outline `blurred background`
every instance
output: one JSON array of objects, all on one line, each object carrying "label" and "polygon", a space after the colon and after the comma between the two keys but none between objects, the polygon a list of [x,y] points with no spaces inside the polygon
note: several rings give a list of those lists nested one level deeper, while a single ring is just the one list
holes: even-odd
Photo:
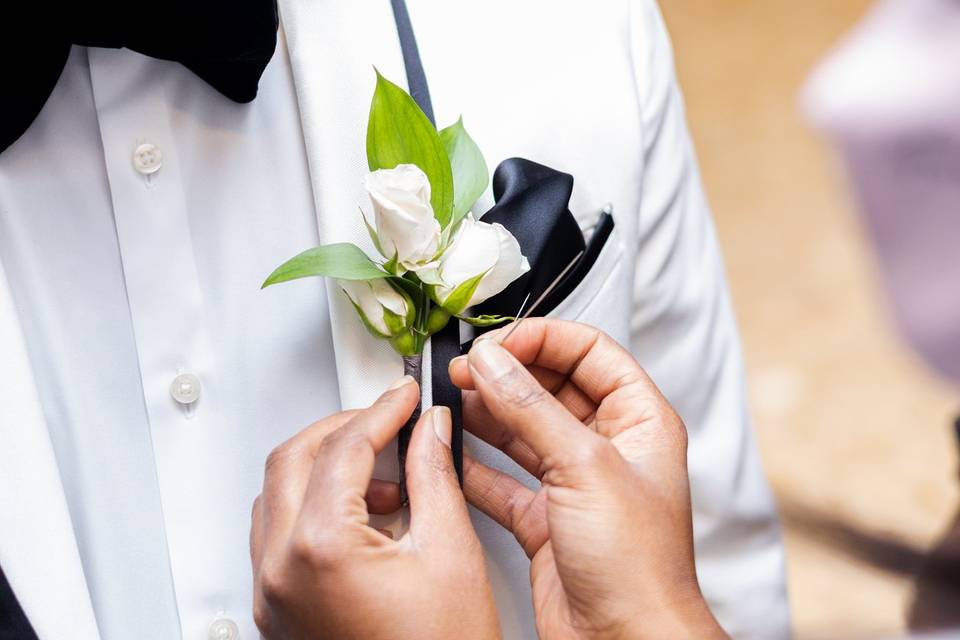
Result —
[{"label": "blurred background", "polygon": [[[960,412],[960,391],[912,348],[897,324],[889,264],[884,266],[873,224],[861,205],[870,199],[854,186],[863,183],[833,140],[812,128],[799,103],[810,74],[875,3],[858,0],[660,0],[673,40],[679,77],[687,99],[688,116],[724,251],[747,360],[752,406],[763,458],[784,518],[789,582],[796,635],[800,638],[854,638],[895,636],[925,624],[924,619],[958,614],[960,599],[946,584],[957,577],[957,545],[940,545],[952,528],[958,505],[958,450],[953,424]],[[957,282],[943,273],[947,295],[960,300]],[[949,213],[960,221],[960,197]],[[918,589],[928,611],[916,607]],[[960,253],[960,236],[950,240]]]}]

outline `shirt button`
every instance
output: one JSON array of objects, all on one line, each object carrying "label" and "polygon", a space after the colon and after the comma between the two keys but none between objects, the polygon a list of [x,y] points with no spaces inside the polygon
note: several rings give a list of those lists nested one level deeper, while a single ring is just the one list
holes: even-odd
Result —
[{"label": "shirt button", "polygon": [[154,145],[149,143],[145,143],[138,146],[135,150],[133,156],[133,165],[137,172],[144,175],[149,175],[158,171],[162,165],[162,152]]},{"label": "shirt button", "polygon": [[239,629],[237,624],[232,620],[228,618],[218,618],[211,623],[208,630],[208,636],[209,640],[237,640],[239,636]]},{"label": "shirt button", "polygon": [[184,373],[176,376],[173,380],[170,387],[170,393],[174,400],[181,404],[188,405],[196,401],[200,397],[201,386],[199,378],[195,375],[191,373]]}]

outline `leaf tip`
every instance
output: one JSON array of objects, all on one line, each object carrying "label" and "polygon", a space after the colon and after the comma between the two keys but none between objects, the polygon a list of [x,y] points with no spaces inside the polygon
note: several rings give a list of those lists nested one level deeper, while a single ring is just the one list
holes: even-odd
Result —
[{"label": "leaf tip", "polygon": [[274,284],[277,282],[276,275],[276,271],[268,276],[264,281],[260,287],[260,291]]}]

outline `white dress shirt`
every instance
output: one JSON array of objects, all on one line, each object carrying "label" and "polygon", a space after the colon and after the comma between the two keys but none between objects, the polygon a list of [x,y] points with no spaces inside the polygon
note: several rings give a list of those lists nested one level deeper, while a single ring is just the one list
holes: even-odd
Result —
[{"label": "white dress shirt", "polygon": [[[74,48],[54,93],[27,134],[0,158],[0,252],[21,317],[102,640],[192,638],[230,638],[236,624],[242,639],[258,638],[252,619],[248,532],[251,503],[260,490],[264,460],[271,448],[314,420],[340,409],[324,286],[318,278],[284,291],[258,289],[266,275],[281,261],[317,243],[317,229],[295,94],[285,51],[281,45],[262,78],[260,96],[249,106],[231,103],[183,67],[123,50]],[[200,395],[192,404],[180,404],[171,395],[173,381],[181,374],[196,376]],[[191,399],[195,388],[172,389]]]}]

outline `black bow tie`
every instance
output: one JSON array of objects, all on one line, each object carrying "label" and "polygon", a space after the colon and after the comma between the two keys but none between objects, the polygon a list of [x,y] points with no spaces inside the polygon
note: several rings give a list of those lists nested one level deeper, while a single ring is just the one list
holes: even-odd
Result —
[{"label": "black bow tie", "polygon": [[130,49],[151,57],[181,63],[229,99],[243,103],[255,98],[260,77],[276,48],[278,18],[275,0],[164,0],[157,2],[122,0],[61,1],[48,4],[23,0],[8,0],[11,6],[0,10],[6,33],[0,35],[0,68],[4,82],[0,128],[0,153],[25,132],[40,111],[56,84],[66,62],[72,45]]}]

